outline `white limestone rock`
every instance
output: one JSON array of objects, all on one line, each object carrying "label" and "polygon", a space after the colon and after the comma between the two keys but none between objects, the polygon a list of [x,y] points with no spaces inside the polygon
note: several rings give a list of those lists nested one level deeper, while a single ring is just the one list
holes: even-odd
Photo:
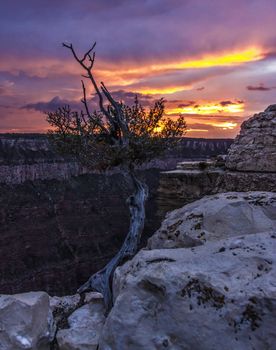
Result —
[{"label": "white limestone rock", "polygon": [[231,238],[215,242],[208,242],[203,246],[187,249],[142,250],[133,259],[116,270],[114,282],[115,304],[106,321],[100,341],[100,350],[154,350],[161,349],[184,350],[214,350],[218,349],[229,350],[275,350],[276,334],[275,330],[276,320],[276,233],[261,233]]},{"label": "white limestone rock", "polygon": [[56,296],[50,297],[50,307],[56,324],[58,328],[62,328],[64,323],[67,323],[67,319],[74,311],[82,306],[91,302],[99,301],[103,298],[102,294],[95,292],[89,292],[85,293],[83,301],[81,299],[80,294],[71,295],[65,296],[60,296],[62,297]]},{"label": "white limestone rock", "polygon": [[47,293],[43,292],[30,292],[28,293],[9,295],[0,295],[0,350],[19,350],[23,349],[42,350],[46,350],[50,349],[50,342],[54,339],[55,328],[51,311],[49,305],[49,297]]},{"label": "white limestone rock", "polygon": [[276,230],[276,193],[270,192],[228,192],[205,197],[199,200],[189,204],[168,214],[161,227],[148,241],[148,249],[172,248],[191,247],[201,245],[210,240],[217,240],[249,233],[255,233]]},{"label": "white limestone rock", "polygon": [[66,329],[62,329],[58,331],[56,336],[59,347],[60,350],[96,350],[98,345],[99,339],[101,332],[105,319],[104,313],[105,311],[102,298],[96,297],[90,298],[90,303],[83,306],[72,313],[68,319],[68,323],[70,328]]},{"label": "white limestone rock", "polygon": [[251,118],[245,121],[241,126],[240,134],[236,138],[229,150],[226,165],[230,170],[263,172],[276,172],[276,105],[271,105],[263,112],[256,114]]}]

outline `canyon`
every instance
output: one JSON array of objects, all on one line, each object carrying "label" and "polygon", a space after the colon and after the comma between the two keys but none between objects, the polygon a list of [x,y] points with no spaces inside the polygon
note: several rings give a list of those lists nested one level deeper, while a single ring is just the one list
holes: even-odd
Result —
[{"label": "canyon", "polygon": [[[58,155],[45,135],[35,134],[1,134],[0,139],[0,247],[1,258],[0,271],[1,276],[0,285],[0,293],[16,293],[30,291],[44,290],[53,295],[64,295],[73,293],[91,274],[101,268],[118,250],[128,229],[128,210],[125,201],[131,191],[129,182],[118,172],[103,174],[89,172],[73,159]],[[140,170],[140,176],[144,178],[150,189],[150,195],[146,206],[147,218],[141,246],[145,245],[147,238],[157,230],[166,213],[159,208],[160,194],[158,190],[161,171],[174,169],[178,161],[189,158],[200,159],[226,153],[233,140],[213,140],[185,138],[178,148],[162,159],[157,159]]]},{"label": "canyon", "polygon": [[[39,350],[63,350],[180,349],[240,349],[273,350],[276,341],[274,328],[276,313],[275,293],[276,183],[276,105],[272,105],[242,124],[240,134],[229,147],[227,155],[205,160],[200,157],[188,160],[177,151],[174,157],[170,154],[139,171],[150,187],[151,197],[148,203],[149,217],[147,228],[151,231],[155,224],[160,227],[153,234],[146,233],[139,252],[115,270],[112,286],[113,296],[113,306],[110,311],[104,307],[102,294],[95,292],[50,297],[46,292],[32,292],[9,295],[0,295],[0,322],[2,326],[0,334],[0,345],[6,350],[34,349]],[[80,232],[73,224],[81,216],[80,227],[92,211],[87,208],[93,203],[95,209],[103,202],[102,191],[111,213],[124,209],[118,199],[129,191],[128,183],[119,178],[120,174],[115,172],[105,175],[86,172],[84,168],[79,175],[61,179],[25,180],[19,175],[20,184],[11,183],[10,177],[3,185],[10,189],[5,196],[18,195],[17,199],[2,201],[3,214],[10,203],[17,204],[12,215],[19,213],[18,222],[27,227],[25,235],[35,242],[42,240],[44,247],[36,247],[44,266],[30,262],[29,273],[35,283],[39,266],[43,283],[54,291],[57,285],[61,292],[67,288],[65,279],[76,275],[74,268],[85,267],[86,260],[90,263],[91,242],[95,243],[103,239],[101,248],[108,242],[111,249],[113,244],[107,225],[107,216],[100,216],[103,206],[99,209],[86,232],[94,232],[101,227],[107,230],[100,236],[86,236],[82,243]],[[36,220],[40,200],[32,204],[28,195],[33,185],[36,189],[41,186],[39,196],[46,193],[54,208],[63,208],[65,202],[68,216],[64,222],[58,220],[58,211],[51,212],[55,219],[46,238],[43,230],[51,215],[44,221]],[[6,238],[9,245],[4,253],[7,261],[23,253],[15,249],[24,237],[18,241],[17,231],[13,231],[13,244]],[[104,262],[103,250],[98,250],[94,256],[95,265],[100,257]],[[20,198],[17,186],[29,186]],[[71,228],[78,236],[69,240],[67,234]],[[58,222],[59,235],[49,237]],[[86,192],[92,188],[94,192],[88,201]],[[36,236],[36,228],[41,223],[41,234]],[[62,255],[61,243],[65,245],[67,254]],[[22,281],[23,270],[14,283]],[[76,182],[80,179],[86,179],[82,186]],[[24,253],[29,246],[21,245]],[[56,185],[49,192],[51,182]],[[59,274],[55,267],[62,266]],[[15,275],[20,265],[14,267]],[[77,281],[73,278],[69,281],[73,284]],[[48,202],[42,201],[47,209]],[[51,278],[56,278],[56,286]]]}]

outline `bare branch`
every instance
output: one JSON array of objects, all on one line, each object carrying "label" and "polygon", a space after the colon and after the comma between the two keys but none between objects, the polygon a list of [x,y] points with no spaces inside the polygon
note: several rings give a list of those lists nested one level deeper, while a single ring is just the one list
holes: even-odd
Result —
[{"label": "bare branch", "polygon": [[113,128],[115,128],[112,118],[105,108],[104,106],[103,99],[102,95],[100,91],[92,73],[93,63],[93,58],[91,58],[92,62],[91,62],[90,66],[86,66],[84,62],[84,61],[88,54],[90,54],[91,50],[95,47],[96,43],[95,42],[91,49],[86,52],[83,59],[80,59],[77,55],[72,44],[63,43],[63,46],[67,48],[72,52],[73,56],[75,59],[83,68],[87,73],[87,76],[83,76],[86,78],[90,79],[91,82],[94,88],[99,99],[99,104],[101,112],[104,114]]},{"label": "bare branch", "polygon": [[80,61],[83,62],[84,62],[88,56],[89,58],[90,56],[90,54],[94,49],[96,45],[96,42],[94,42],[94,43],[90,49],[85,53],[82,60]]},{"label": "bare branch", "polygon": [[[83,81],[80,82],[82,82],[83,98],[81,101],[84,105],[87,115],[87,116],[91,118],[91,113],[90,113],[87,101],[87,97],[85,85]],[[108,135],[109,133],[108,131],[100,121],[95,119],[94,117],[93,121],[95,124],[99,126],[102,131]]]},{"label": "bare branch", "polygon": [[125,119],[124,118],[123,112],[119,103],[115,101],[108,90],[103,82],[101,82],[101,88],[104,94],[114,108],[116,112],[116,118],[117,122],[120,126],[124,137],[124,141],[127,142],[128,142],[128,135],[129,131],[127,123]]}]

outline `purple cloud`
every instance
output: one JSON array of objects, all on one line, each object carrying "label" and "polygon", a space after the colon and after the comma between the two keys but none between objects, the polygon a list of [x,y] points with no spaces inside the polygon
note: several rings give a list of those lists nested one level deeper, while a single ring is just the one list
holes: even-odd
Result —
[{"label": "purple cloud", "polygon": [[188,101],[178,104],[177,108],[178,107],[179,108],[183,108],[193,106],[197,105],[196,104],[196,102],[194,101]]},{"label": "purple cloud", "polygon": [[[102,78],[97,74],[106,67],[108,72],[103,78],[107,86],[112,89],[116,99],[131,103],[136,91],[148,91],[160,88],[187,87],[170,95],[164,94],[169,104],[172,99],[180,106],[192,101],[198,106],[204,101],[221,101],[221,107],[228,101],[234,101],[236,96],[245,102],[246,110],[243,115],[248,115],[265,107],[274,102],[275,70],[275,22],[276,2],[272,0],[214,0],[210,1],[194,0],[111,0],[61,0],[56,2],[43,0],[15,0],[0,2],[0,105],[11,106],[18,109],[18,124],[24,125],[23,117],[31,125],[30,116],[40,117],[38,111],[52,110],[61,104],[68,103],[77,108],[82,105],[78,102],[81,94],[79,74],[81,71],[68,52],[60,46],[62,42],[67,41],[74,43],[76,50],[81,53],[95,40],[97,41],[95,69],[97,82]],[[193,69],[168,69],[139,73],[111,79],[112,72],[127,69],[136,69],[158,65],[195,60],[199,60],[203,57],[234,52],[253,47],[259,48],[264,55],[264,59],[242,65]],[[138,98],[145,106],[153,102],[153,97],[142,95]],[[0,118],[9,116],[6,109],[2,108]],[[251,91],[264,91],[267,93],[255,95],[253,100]],[[11,87],[3,85],[3,81],[11,81],[15,84]],[[267,85],[255,85],[253,81],[265,81]],[[16,125],[16,113],[15,109],[11,119]],[[97,103],[92,95],[92,105]],[[261,31],[258,24],[262,23]]]},{"label": "purple cloud", "polygon": [[[55,97],[48,101],[41,101],[33,103],[29,103],[21,107],[23,109],[35,110],[41,112],[47,112],[54,111],[63,106],[68,105],[74,110],[79,111],[84,107],[81,101],[63,99],[59,96],[55,96]],[[120,101],[128,105],[133,105],[135,97],[137,96],[139,101],[142,105],[147,106],[152,105],[154,100],[152,96],[148,95],[138,94],[140,93],[126,92],[121,90],[119,91],[113,91],[112,95],[115,100]],[[88,101],[90,104],[92,110],[98,109],[98,95],[94,95]]]},{"label": "purple cloud", "polygon": [[254,85],[249,85],[247,86],[247,90],[252,91],[269,91],[275,89],[276,87],[269,87],[262,85],[264,84],[258,84],[260,85],[252,86]]},{"label": "purple cloud", "polygon": [[74,101],[70,101],[65,99],[62,99],[58,96],[54,97],[54,98],[47,102],[42,102],[30,103],[25,105],[20,108],[25,109],[30,109],[42,112],[49,112],[57,110],[60,107],[62,107],[66,105],[70,105],[73,110],[80,110],[82,106],[81,102]]},{"label": "purple cloud", "polygon": [[220,101],[220,103],[219,104],[223,107],[235,104],[241,104],[245,102],[242,100],[237,100],[233,101],[229,100],[223,100],[225,101]]}]

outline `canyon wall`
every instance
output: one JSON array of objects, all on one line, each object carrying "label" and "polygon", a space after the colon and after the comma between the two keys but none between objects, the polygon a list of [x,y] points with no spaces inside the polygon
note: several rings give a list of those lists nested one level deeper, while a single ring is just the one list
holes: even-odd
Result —
[{"label": "canyon wall", "polygon": [[227,156],[223,158],[212,167],[200,168],[200,162],[192,169],[186,169],[189,164],[183,164],[184,168],[171,171],[163,172],[161,175],[157,201],[158,201],[159,215],[163,216],[167,212],[177,208],[210,194],[233,191],[237,192],[250,191],[276,191],[276,105],[272,105],[267,107],[265,111],[254,115],[242,124],[240,133],[236,138],[230,147]]},{"label": "canyon wall", "polygon": [[[45,290],[51,294],[71,294],[94,272],[101,268],[115,253],[121,245],[128,227],[128,211],[125,201],[131,191],[129,183],[118,173],[103,174],[89,173],[73,159],[62,157],[56,153],[44,135],[0,135],[0,142],[0,277],[0,293],[15,293],[33,290]],[[203,158],[226,152],[232,140],[186,139],[182,141],[179,147],[164,158],[155,160],[140,170],[140,174],[146,181],[150,189],[150,195],[147,205],[147,219],[142,244],[159,227],[164,215],[158,208],[157,199],[160,171],[174,169],[178,161],[184,158]]]}]

